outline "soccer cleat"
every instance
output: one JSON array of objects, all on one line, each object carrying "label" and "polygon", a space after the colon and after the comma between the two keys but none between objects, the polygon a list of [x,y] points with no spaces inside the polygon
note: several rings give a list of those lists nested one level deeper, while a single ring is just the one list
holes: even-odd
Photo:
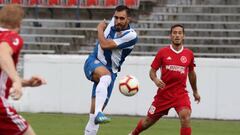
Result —
[{"label": "soccer cleat", "polygon": [[98,112],[97,116],[96,117],[94,122],[96,123],[94,124],[102,124],[109,123],[110,122],[110,118],[106,117],[102,112]]}]

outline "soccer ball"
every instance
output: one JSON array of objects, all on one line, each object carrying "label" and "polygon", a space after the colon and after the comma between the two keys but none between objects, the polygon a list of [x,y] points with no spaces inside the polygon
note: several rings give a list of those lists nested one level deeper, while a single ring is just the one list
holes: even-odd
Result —
[{"label": "soccer ball", "polygon": [[133,76],[129,75],[127,75],[120,79],[119,85],[119,89],[122,94],[126,96],[132,96],[136,94],[138,92],[139,88],[139,83],[137,79]]}]

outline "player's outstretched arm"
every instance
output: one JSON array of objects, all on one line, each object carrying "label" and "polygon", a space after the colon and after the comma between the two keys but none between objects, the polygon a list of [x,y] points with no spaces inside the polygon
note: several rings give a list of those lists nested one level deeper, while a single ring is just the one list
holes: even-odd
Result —
[{"label": "player's outstretched arm", "polygon": [[193,95],[196,102],[199,103],[201,98],[198,92],[197,85],[197,79],[195,71],[193,70],[194,71],[190,71],[188,75],[190,84],[192,88],[193,92]]},{"label": "player's outstretched arm", "polygon": [[22,80],[22,83],[23,87],[35,87],[40,86],[47,83],[46,80],[39,76],[32,76],[30,79],[26,79]]},{"label": "player's outstretched arm", "polygon": [[114,41],[110,39],[106,39],[104,36],[104,30],[106,29],[107,25],[105,21],[105,20],[101,22],[100,22],[97,27],[98,35],[98,40],[102,49],[112,49],[117,47],[117,45]]}]

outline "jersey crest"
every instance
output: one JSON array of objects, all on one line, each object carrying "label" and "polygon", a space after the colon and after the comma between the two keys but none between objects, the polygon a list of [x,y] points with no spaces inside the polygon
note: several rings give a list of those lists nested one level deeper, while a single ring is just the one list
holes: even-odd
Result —
[{"label": "jersey crest", "polygon": [[181,60],[182,63],[186,63],[187,61],[187,60],[186,56],[181,56],[180,60]]}]

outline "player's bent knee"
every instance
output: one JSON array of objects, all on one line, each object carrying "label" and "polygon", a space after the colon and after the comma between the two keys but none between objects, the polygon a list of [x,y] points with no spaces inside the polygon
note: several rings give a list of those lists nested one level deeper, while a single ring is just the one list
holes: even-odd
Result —
[{"label": "player's bent knee", "polygon": [[190,115],[186,114],[187,115],[181,115],[180,118],[181,122],[189,122],[190,120]]},{"label": "player's bent knee", "polygon": [[94,72],[93,73],[93,79],[95,82],[99,82],[101,77],[107,75],[111,75],[110,71],[104,67],[103,66],[101,67],[96,68]]},{"label": "player's bent knee", "polygon": [[105,67],[103,66],[99,66],[101,67],[97,67],[94,72],[94,74],[99,75],[100,78],[101,76],[111,74],[109,70]]}]

